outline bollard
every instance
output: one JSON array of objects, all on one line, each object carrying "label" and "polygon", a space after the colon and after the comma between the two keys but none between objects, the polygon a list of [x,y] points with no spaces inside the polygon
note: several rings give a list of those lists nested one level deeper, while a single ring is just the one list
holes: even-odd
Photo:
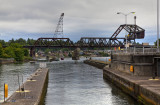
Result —
[{"label": "bollard", "polygon": [[134,74],[134,70],[132,64],[130,67],[130,72],[133,72]]},{"label": "bollard", "polygon": [[4,101],[5,103],[5,98],[9,97],[8,96],[8,84],[5,84],[4,82]]},{"label": "bollard", "polygon": [[118,48],[120,50],[121,50],[119,46]]}]

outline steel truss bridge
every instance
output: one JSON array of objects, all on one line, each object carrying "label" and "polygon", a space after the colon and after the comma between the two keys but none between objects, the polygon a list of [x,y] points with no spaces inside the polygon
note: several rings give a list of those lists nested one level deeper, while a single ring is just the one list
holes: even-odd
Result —
[{"label": "steel truss bridge", "polygon": [[120,25],[119,27],[114,33],[111,37],[83,37],[78,41],[75,43],[68,38],[38,38],[38,40],[33,44],[35,45],[29,46],[22,46],[25,48],[29,48],[30,50],[30,55],[33,56],[34,54],[35,48],[78,48],[76,47],[83,48],[92,48],[96,47],[100,48],[105,47],[105,48],[110,47],[108,48],[115,47],[119,47],[123,48],[126,42],[126,37],[118,37],[119,33],[124,29],[129,35],[127,37],[127,42],[135,41],[135,39],[140,39],[144,38],[145,34],[145,30],[137,25],[125,24],[124,25]]}]

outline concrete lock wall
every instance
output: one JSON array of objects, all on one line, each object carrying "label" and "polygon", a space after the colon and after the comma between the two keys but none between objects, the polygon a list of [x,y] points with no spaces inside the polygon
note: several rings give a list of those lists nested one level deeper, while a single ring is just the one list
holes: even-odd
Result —
[{"label": "concrete lock wall", "polygon": [[[154,70],[156,66],[156,64],[157,63],[153,62],[155,57],[160,57],[160,55],[155,55],[151,54],[143,55],[127,54],[114,54],[112,55],[111,68],[113,69],[122,71],[128,73],[135,75],[148,76],[153,76],[155,70]],[[134,72],[130,72],[130,66],[132,65],[134,69]]]},{"label": "concrete lock wall", "polygon": [[[18,88],[16,91],[17,92],[15,92],[3,103],[0,105],[43,105],[44,100],[46,92],[47,92],[48,80],[48,68],[38,68],[40,69],[36,69],[38,70],[30,76],[25,83],[21,86],[20,90],[20,92]],[[24,91],[21,90],[21,88],[23,88],[24,86]]]},{"label": "concrete lock wall", "polygon": [[152,68],[153,65],[134,65],[134,75],[138,75],[149,76],[153,76],[153,69],[152,71],[153,66]]},{"label": "concrete lock wall", "polygon": [[97,68],[102,69],[107,65],[109,64],[105,64],[97,61],[91,60],[85,60],[84,63],[97,67]]},{"label": "concrete lock wall", "polygon": [[[160,95],[158,89],[159,91],[159,85],[160,81],[150,80],[149,79],[147,76],[133,76],[127,73],[122,73],[124,72],[128,72],[130,70],[126,71],[122,69],[125,68],[129,68],[129,65],[131,64],[122,63],[118,66],[117,67],[118,62],[116,60],[112,65],[112,66],[116,65],[115,69],[116,68],[121,67],[120,70],[114,69],[108,66],[105,66],[103,69],[103,76],[104,80],[110,80],[108,81],[114,84],[128,94],[134,98],[138,101],[144,104],[145,105],[160,105]],[[147,75],[144,73],[146,73],[146,68],[150,68],[147,70],[151,69],[149,64],[145,66],[143,65],[145,64],[141,64],[137,63],[139,64],[135,64],[136,69],[141,69],[145,70],[145,71],[143,71],[144,74],[142,75]],[[99,67],[99,63],[98,65],[97,61],[92,61],[88,60],[84,63],[91,64],[96,67]],[[137,70],[137,75],[139,75],[138,72],[142,70]],[[121,72],[122,70],[123,72]],[[142,73],[141,71],[140,73]],[[112,61],[113,63],[113,60]]]},{"label": "concrete lock wall", "polygon": [[[133,97],[138,101],[146,105],[160,105],[160,97],[159,93],[155,92],[152,88],[147,88],[147,83],[148,85],[147,81],[149,80],[143,80],[143,79],[139,81],[140,80],[132,80],[132,78],[123,76],[118,73],[116,73],[109,69],[105,69],[104,67],[103,74],[103,78],[106,80],[108,80],[117,86],[125,92]],[[151,84],[150,82],[149,84]],[[143,84],[145,85],[142,85]]]}]

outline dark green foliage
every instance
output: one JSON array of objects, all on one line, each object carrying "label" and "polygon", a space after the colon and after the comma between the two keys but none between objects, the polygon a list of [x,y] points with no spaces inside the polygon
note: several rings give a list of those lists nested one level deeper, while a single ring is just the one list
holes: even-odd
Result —
[{"label": "dark green foliage", "polygon": [[8,48],[7,46],[4,50],[5,55],[3,56],[6,58],[14,58],[15,56],[14,48],[10,46]]},{"label": "dark green foliage", "polygon": [[24,56],[29,56],[29,52],[28,49],[24,48],[23,50],[24,52]]},{"label": "dark green foliage", "polygon": [[6,45],[6,42],[4,40],[0,40],[1,45]]},{"label": "dark green foliage", "polygon": [[15,60],[18,61],[23,61],[24,57],[24,52],[21,48],[17,48],[14,50],[15,54]]},{"label": "dark green foliage", "polygon": [[0,57],[3,57],[4,52],[3,49],[2,45],[0,43]]},{"label": "dark green foliage", "polygon": [[34,45],[34,44],[36,40],[30,39],[28,37],[26,44],[27,45]]},{"label": "dark green foliage", "polygon": [[18,43],[13,43],[9,45],[13,48],[22,48],[22,45]]},{"label": "dark green foliage", "polygon": [[[17,61],[23,61],[25,56],[28,57],[29,56],[29,52],[28,49],[22,48],[22,45],[18,43],[11,43],[9,44],[11,45],[3,49],[1,43],[0,46],[0,58],[13,58]],[[13,38],[12,41],[13,42]]]},{"label": "dark green foliage", "polygon": [[13,38],[7,42],[3,41],[5,40],[0,40],[0,43],[4,46],[5,45],[6,46],[10,45],[14,43],[19,43],[21,45],[34,45],[34,44],[36,40],[32,39],[29,39],[29,38],[26,40],[22,38],[21,38],[14,40]]}]

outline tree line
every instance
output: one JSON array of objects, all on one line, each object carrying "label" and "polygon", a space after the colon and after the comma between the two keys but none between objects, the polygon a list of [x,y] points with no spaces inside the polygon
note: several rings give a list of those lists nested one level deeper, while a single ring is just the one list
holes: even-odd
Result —
[{"label": "tree line", "polygon": [[27,40],[26,40],[22,38],[16,39],[15,41],[12,37],[12,39],[7,42],[8,41],[0,40],[0,44],[3,46],[8,46],[14,43],[19,43],[21,45],[34,45],[34,44],[36,40],[28,38]]},{"label": "tree line", "polygon": [[0,58],[13,58],[17,61],[23,61],[29,59],[30,59],[29,54],[29,53],[28,49],[24,48],[22,48],[22,45],[18,43],[11,43],[8,47],[4,48],[3,49],[1,42],[0,45]]}]

